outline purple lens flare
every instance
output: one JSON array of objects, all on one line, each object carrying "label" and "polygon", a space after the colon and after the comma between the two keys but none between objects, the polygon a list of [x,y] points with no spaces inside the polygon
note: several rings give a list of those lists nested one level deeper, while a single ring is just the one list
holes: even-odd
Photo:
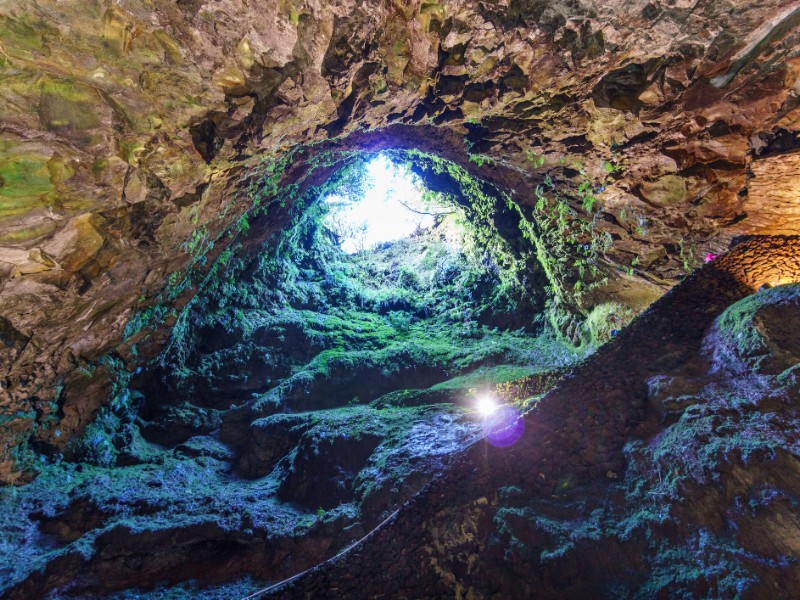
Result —
[{"label": "purple lens flare", "polygon": [[516,443],[522,436],[524,432],[524,419],[520,413],[513,407],[509,405],[504,405],[499,407],[490,415],[486,417],[483,426],[489,443],[496,447],[508,447]]}]

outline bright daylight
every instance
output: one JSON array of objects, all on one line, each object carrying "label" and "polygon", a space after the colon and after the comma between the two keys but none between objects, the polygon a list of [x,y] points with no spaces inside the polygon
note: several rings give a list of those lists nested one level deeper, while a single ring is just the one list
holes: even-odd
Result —
[{"label": "bright daylight", "polygon": [[424,200],[418,179],[404,167],[396,164],[381,154],[367,163],[361,187],[351,196],[333,194],[324,199],[330,208],[325,224],[339,236],[340,248],[349,254],[373,248],[383,242],[395,241],[409,236],[418,230],[430,228],[434,223],[434,215],[448,213],[447,209],[432,207]]}]

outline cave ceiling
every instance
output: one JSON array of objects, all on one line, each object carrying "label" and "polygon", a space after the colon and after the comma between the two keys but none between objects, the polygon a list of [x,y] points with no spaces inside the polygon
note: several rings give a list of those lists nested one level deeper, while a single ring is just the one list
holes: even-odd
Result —
[{"label": "cave ceiling", "polygon": [[[581,218],[581,183],[590,183],[598,226],[613,241],[602,256],[609,281],[597,296],[656,297],[701,263],[705,254],[724,252],[739,235],[797,233],[800,108],[800,6],[789,1],[626,1],[460,0],[444,2],[168,0],[107,2],[7,0],[0,8],[0,434],[0,482],[24,481],[18,453],[43,417],[82,421],[107,399],[112,383],[103,376],[75,383],[74,373],[113,351],[133,370],[140,360],[123,341],[125,326],[137,311],[155,302],[173,274],[207,267],[232,238],[227,234],[253,205],[253,185],[263,187],[267,172],[273,196],[292,183],[317,184],[338,167],[332,155],[402,148],[442,157],[489,183],[521,206],[533,207],[542,184],[558,188]],[[252,248],[281,223],[280,216],[256,217],[248,226]],[[65,385],[84,399],[66,415],[57,403]],[[204,261],[196,261],[188,244],[200,232],[209,243]],[[196,288],[188,286],[169,299],[180,309]],[[155,331],[149,342],[157,349],[167,334]]]}]

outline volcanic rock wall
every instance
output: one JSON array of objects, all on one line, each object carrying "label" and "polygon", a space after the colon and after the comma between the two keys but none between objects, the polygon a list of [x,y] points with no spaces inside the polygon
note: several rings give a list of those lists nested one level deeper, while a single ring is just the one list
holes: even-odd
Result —
[{"label": "volcanic rock wall", "polygon": [[[597,290],[595,300],[615,292],[619,266],[666,289],[700,261],[706,251],[722,251],[734,235],[796,231],[792,171],[781,167],[796,156],[798,123],[798,8],[790,1],[553,2],[518,0],[436,2],[322,1],[252,3],[237,0],[126,2],[11,0],[0,9],[0,345],[0,481],[23,481],[35,449],[59,448],[85,427],[124,373],[110,374],[108,355],[127,373],[141,360],[122,339],[124,327],[135,312],[152,306],[175,272],[204,269],[191,256],[196,238],[217,242],[210,259],[225,248],[225,233],[249,205],[247,181],[299,147],[389,125],[436,127],[461,144],[461,161],[473,174],[490,176],[500,169],[528,181],[529,190],[548,180],[566,198],[577,218],[585,218],[579,184],[589,181],[598,206],[597,231],[608,233],[612,243],[603,256],[610,287]],[[288,184],[302,169],[297,164],[278,183]],[[519,192],[514,200],[532,206],[534,198]],[[194,291],[187,288],[177,302],[178,309]]]},{"label": "volcanic rock wall", "polygon": [[[515,446],[497,449],[485,441],[471,448],[455,465],[351,551],[286,584],[268,590],[275,597],[373,598],[389,592],[394,597],[554,598],[641,594],[646,590],[677,595],[726,595],[746,590],[754,597],[790,597],[800,581],[796,557],[800,516],[797,509],[800,437],[800,392],[795,371],[800,355],[791,333],[800,318],[797,286],[776,289],[748,299],[760,286],[800,282],[800,237],[751,239],[691,276],[651,307],[614,340],[584,362],[525,416],[525,434]],[[726,329],[725,317],[715,320],[732,304],[742,333],[758,327],[755,339],[748,345],[736,329]],[[679,570],[684,551],[694,577],[675,571],[658,583],[647,579],[665,563]],[[744,361],[745,368],[731,371],[732,360],[721,358],[719,351]],[[707,537],[697,548],[692,540],[698,531]]]}]

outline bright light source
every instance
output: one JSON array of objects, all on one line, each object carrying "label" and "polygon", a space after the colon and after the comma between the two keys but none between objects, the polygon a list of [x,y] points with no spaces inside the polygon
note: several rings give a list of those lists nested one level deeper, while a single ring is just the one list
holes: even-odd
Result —
[{"label": "bright light source", "polygon": [[485,395],[478,398],[475,406],[478,411],[484,416],[490,416],[500,407],[496,401],[493,397],[488,395]]},{"label": "bright light source", "polygon": [[411,236],[416,230],[430,228],[434,223],[434,214],[442,211],[425,209],[420,186],[416,178],[406,169],[397,165],[383,155],[379,155],[366,165],[366,175],[363,184],[364,196],[355,200],[335,193],[324,199],[330,208],[325,224],[339,236],[341,249],[350,254],[374,247],[383,242],[394,241]]}]

